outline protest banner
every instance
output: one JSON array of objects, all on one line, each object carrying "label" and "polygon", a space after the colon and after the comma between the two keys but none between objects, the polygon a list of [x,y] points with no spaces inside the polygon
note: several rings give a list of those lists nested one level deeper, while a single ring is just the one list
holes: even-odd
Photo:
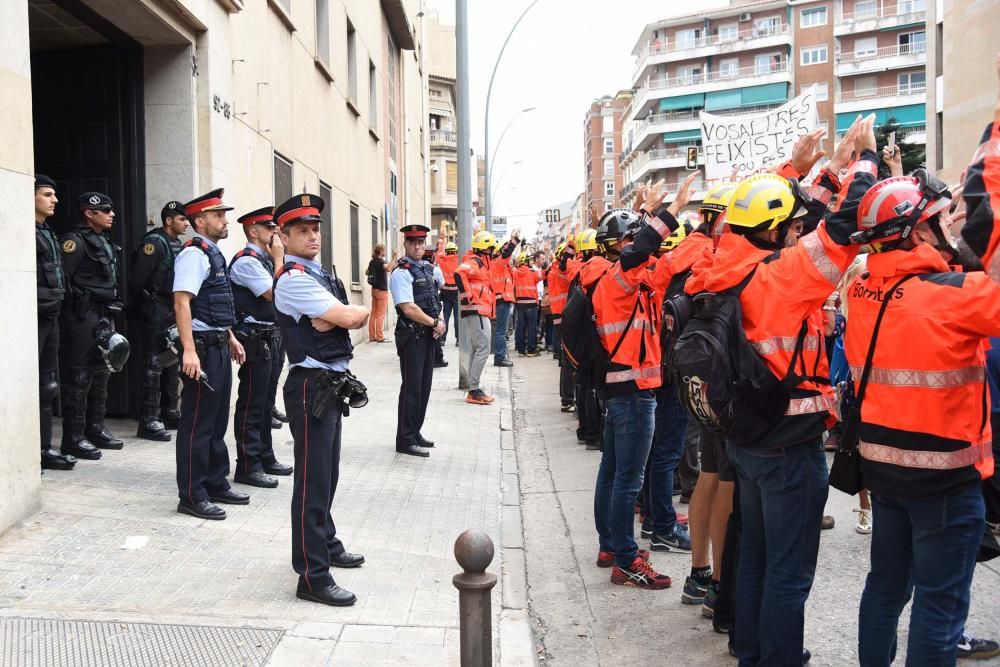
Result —
[{"label": "protest banner", "polygon": [[801,95],[777,108],[763,113],[740,116],[721,116],[705,112],[699,114],[704,152],[705,176],[708,181],[738,179],[749,175],[760,169],[789,159],[795,142],[801,136],[815,129],[818,125],[815,85]]}]

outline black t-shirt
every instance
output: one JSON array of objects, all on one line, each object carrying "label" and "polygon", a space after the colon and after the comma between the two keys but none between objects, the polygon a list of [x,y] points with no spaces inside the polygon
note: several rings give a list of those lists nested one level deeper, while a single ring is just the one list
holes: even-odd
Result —
[{"label": "black t-shirt", "polygon": [[387,274],[385,270],[383,260],[374,257],[370,262],[366,274],[369,278],[369,283],[373,289],[388,290]]}]

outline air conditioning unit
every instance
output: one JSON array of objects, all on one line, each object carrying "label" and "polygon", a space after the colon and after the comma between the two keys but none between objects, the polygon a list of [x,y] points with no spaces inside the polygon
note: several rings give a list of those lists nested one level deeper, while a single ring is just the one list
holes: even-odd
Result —
[{"label": "air conditioning unit", "polygon": [[742,22],[748,22],[752,19],[751,14],[752,13],[746,12],[739,14],[739,21]]}]

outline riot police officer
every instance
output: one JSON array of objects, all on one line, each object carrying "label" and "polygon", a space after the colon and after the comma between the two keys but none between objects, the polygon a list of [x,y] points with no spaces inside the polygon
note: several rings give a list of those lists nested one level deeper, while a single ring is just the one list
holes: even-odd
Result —
[{"label": "riot police officer", "polygon": [[51,447],[53,408],[53,402],[58,392],[59,315],[65,292],[64,273],[55,235],[45,220],[54,215],[57,202],[55,182],[48,176],[37,173],[35,183],[35,201],[38,332],[41,461],[42,469],[71,470],[75,465],[75,457],[59,453]]},{"label": "riot police officer", "polygon": [[175,324],[173,300],[174,261],[181,248],[180,236],[188,229],[188,221],[182,204],[178,201],[169,201],[161,211],[162,227],[148,231],[133,258],[130,286],[133,303],[140,304],[143,326],[144,349],[141,404],[137,437],[155,441],[169,441],[171,437],[167,429],[177,429],[179,417],[179,364],[173,364],[165,368],[159,354],[165,350],[165,332]]},{"label": "riot police officer", "polygon": [[239,370],[238,396],[234,416],[234,431],[237,448],[235,482],[263,488],[275,488],[278,484],[277,479],[268,473],[291,474],[291,467],[276,462],[271,439],[272,415],[275,393],[270,390],[277,385],[276,375],[280,373],[280,334],[273,302],[273,284],[276,266],[281,267],[284,252],[272,214],[273,207],[269,206],[248,213],[238,219],[247,238],[247,246],[235,255],[228,267],[235,305],[237,323],[234,329],[237,339],[244,345],[246,360]]},{"label": "riot police officer", "polygon": [[101,449],[121,450],[124,442],[113,435],[104,424],[110,374],[114,369],[101,358],[98,344],[103,332],[114,331],[113,317],[122,309],[118,291],[118,248],[104,234],[112,228],[115,217],[112,200],[107,194],[86,191],[78,197],[78,206],[81,216],[79,224],[62,238],[61,251],[67,286],[66,302],[62,311],[63,345],[62,353],[63,427],[61,452],[85,459],[96,460],[101,458]]},{"label": "riot police officer", "polygon": [[330,511],[338,483],[343,417],[348,408],[343,395],[348,392],[355,407],[363,406],[357,393],[365,388],[348,372],[353,349],[349,332],[366,326],[370,314],[364,306],[350,305],[342,282],[316,262],[321,246],[320,214],[325,204],[319,196],[306,194],[294,196],[276,208],[273,216],[280,228],[287,255],[274,280],[274,302],[290,366],[283,390],[288,419],[294,440],[295,470],[292,498],[292,564],[299,577],[297,598],[335,606],[354,605],[357,596],[335,584],[329,568],[353,568],[365,563],[364,555],[348,553],[338,535]]},{"label": "riot police officer", "polygon": [[404,254],[390,277],[390,289],[398,316],[395,333],[395,339],[402,377],[398,406],[396,452],[426,458],[434,443],[425,439],[420,433],[424,420],[431,387],[438,338],[444,334],[446,326],[441,317],[442,306],[434,266],[423,258],[429,228],[422,225],[410,225],[400,229],[404,236]]},{"label": "riot police officer", "polygon": [[228,424],[232,379],[232,360],[242,364],[246,356],[242,345],[230,331],[235,322],[234,304],[225,260],[217,243],[228,236],[228,222],[225,213],[233,208],[224,204],[220,187],[185,204],[185,212],[194,230],[194,236],[186,243],[175,261],[174,308],[180,342],[183,349],[181,409],[180,423],[176,440],[176,458],[179,502],[177,512],[204,519],[221,520],[226,518],[226,512],[214,503],[244,505],[249,503],[249,495],[233,491],[227,479],[229,471],[229,453],[224,439]]}]

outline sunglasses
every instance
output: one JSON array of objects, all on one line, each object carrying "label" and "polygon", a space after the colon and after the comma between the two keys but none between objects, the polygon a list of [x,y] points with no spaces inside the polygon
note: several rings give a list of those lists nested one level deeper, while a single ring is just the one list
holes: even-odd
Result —
[{"label": "sunglasses", "polygon": [[104,206],[100,207],[92,207],[90,210],[101,212],[107,214],[112,212],[113,208],[110,206]]}]

